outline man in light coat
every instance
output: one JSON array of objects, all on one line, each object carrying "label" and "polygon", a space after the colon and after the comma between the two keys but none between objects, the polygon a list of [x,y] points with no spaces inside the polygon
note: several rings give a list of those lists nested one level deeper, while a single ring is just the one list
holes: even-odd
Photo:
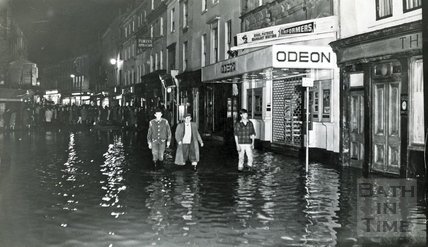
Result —
[{"label": "man in light coat", "polygon": [[175,160],[175,164],[180,165],[185,165],[186,161],[189,160],[195,170],[200,157],[199,152],[199,148],[198,141],[202,148],[204,144],[198,130],[196,123],[190,121],[192,118],[190,114],[186,114],[185,118],[185,122],[178,124],[176,129],[175,136],[177,143],[177,150]]}]

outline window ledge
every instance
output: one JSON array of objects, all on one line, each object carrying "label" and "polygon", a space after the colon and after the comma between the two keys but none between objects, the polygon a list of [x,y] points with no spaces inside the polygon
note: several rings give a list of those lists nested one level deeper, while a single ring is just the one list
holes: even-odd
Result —
[{"label": "window ledge", "polygon": [[202,9],[201,15],[205,14],[206,12],[207,14],[208,9],[206,7],[203,11]]}]

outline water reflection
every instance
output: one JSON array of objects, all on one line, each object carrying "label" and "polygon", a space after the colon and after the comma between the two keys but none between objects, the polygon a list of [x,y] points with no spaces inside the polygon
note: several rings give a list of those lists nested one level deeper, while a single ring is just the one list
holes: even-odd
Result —
[{"label": "water reflection", "polygon": [[305,197],[306,203],[305,211],[307,223],[305,227],[305,233],[302,238],[304,245],[312,245],[316,244],[325,245],[337,245],[337,237],[335,229],[341,226],[338,222],[337,212],[340,210],[339,205],[339,198],[340,194],[339,187],[339,176],[338,172],[332,169],[325,169],[316,164],[313,164],[306,178],[306,193]]},{"label": "water reflection", "polygon": [[[68,151],[68,157],[67,161],[63,165],[61,172],[62,174],[60,178],[54,186],[58,188],[57,196],[61,198],[59,203],[56,205],[67,211],[77,211],[77,207],[79,202],[76,197],[77,187],[79,187],[78,182],[76,182],[76,176],[78,172],[78,167],[77,169],[76,164],[80,162],[75,149],[75,136],[72,132],[69,136]],[[48,142],[51,138],[51,133],[46,135],[46,139]],[[67,227],[67,222],[61,222],[61,227]]]},{"label": "water reflection", "polygon": [[114,136],[113,143],[108,146],[107,152],[103,154],[104,162],[99,169],[104,176],[105,180],[100,180],[101,188],[105,193],[100,204],[103,207],[112,209],[111,215],[116,218],[126,213],[125,212],[120,202],[119,198],[119,194],[127,188],[124,182],[124,175],[127,170],[123,144],[121,136]]},{"label": "water reflection", "polygon": [[[151,154],[142,136],[124,132],[94,131],[38,133],[21,137],[0,135],[0,246],[240,246],[350,246],[363,243],[356,233],[357,212],[356,201],[357,178],[362,176],[359,171],[346,168],[333,169],[320,164],[313,164],[307,177],[303,172],[303,166],[298,160],[272,153],[256,151],[254,163],[258,169],[251,173],[236,173],[236,160],[222,153],[208,142],[201,152],[201,169],[195,172],[189,169],[176,167],[168,162],[165,168],[154,170],[150,163]],[[409,218],[416,223],[411,234],[417,242],[425,242],[425,206],[422,200],[416,208],[408,208]],[[25,238],[16,239],[16,236],[30,236]]]}]

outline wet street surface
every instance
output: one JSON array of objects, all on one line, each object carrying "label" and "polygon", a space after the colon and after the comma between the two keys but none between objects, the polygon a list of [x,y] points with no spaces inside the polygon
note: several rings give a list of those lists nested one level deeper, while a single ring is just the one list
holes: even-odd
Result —
[{"label": "wet street surface", "polygon": [[[234,150],[230,150],[213,141],[206,140],[201,152],[201,159],[196,172],[190,166],[178,167],[173,164],[173,150],[169,149],[164,167],[154,169],[144,135],[133,132],[111,131],[61,131],[36,131],[29,134],[21,132],[0,134],[0,246],[199,246],[361,246],[356,229],[357,214],[356,203],[357,178],[361,177],[361,171],[349,168],[336,169],[326,164],[311,164],[309,176],[305,176],[302,162],[276,153],[255,151],[255,171],[237,173],[237,156]],[[412,230],[413,242],[408,246],[425,245],[425,206],[420,199],[418,206],[411,210],[416,225]]]}]

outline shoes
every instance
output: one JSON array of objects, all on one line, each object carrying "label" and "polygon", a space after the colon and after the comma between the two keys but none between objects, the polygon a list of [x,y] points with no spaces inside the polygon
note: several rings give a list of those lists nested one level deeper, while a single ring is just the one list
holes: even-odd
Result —
[{"label": "shoes", "polygon": [[238,172],[242,172],[243,171],[243,167],[238,167]]}]

